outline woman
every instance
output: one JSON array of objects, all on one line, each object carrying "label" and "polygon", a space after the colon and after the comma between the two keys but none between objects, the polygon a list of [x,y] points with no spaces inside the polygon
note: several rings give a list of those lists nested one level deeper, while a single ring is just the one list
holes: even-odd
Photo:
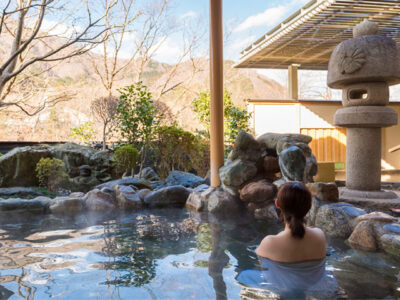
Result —
[{"label": "woman", "polygon": [[261,257],[267,258],[273,261],[280,262],[285,262],[289,263],[313,260],[321,260],[325,258],[326,252],[326,242],[324,233],[320,229],[307,227],[304,224],[304,218],[310,209],[312,203],[311,194],[303,183],[297,182],[288,182],[280,187],[277,198],[275,202],[276,207],[281,211],[285,225],[285,229],[277,235],[270,235],[265,237],[255,252]]},{"label": "woman", "polygon": [[247,270],[238,275],[238,281],[248,286],[266,289],[275,293],[284,298],[303,298],[311,294],[321,296],[320,292],[324,292],[324,298],[331,298],[332,288],[336,290],[337,285],[334,279],[328,277],[325,270],[326,240],[323,231],[317,228],[305,227],[304,218],[312,206],[312,198],[311,194],[304,184],[299,182],[288,182],[280,187],[275,203],[276,207],[280,210],[285,224],[285,229],[276,235],[270,235],[264,238],[256,250],[256,253],[259,257],[263,271]]}]

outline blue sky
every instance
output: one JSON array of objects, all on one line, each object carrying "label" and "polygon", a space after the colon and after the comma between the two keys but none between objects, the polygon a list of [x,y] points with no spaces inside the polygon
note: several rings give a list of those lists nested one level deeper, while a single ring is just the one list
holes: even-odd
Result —
[{"label": "blue sky", "polygon": [[[310,0],[228,0],[223,0],[224,28],[229,37],[224,48],[225,58],[237,61],[242,50],[253,41],[257,39],[264,34],[270,29],[278,24],[288,16]],[[178,17],[185,16],[207,20],[203,26],[207,26],[207,34],[208,34],[209,0],[175,0],[172,7],[172,13]],[[169,57],[159,57],[158,58],[167,62],[171,62]]]}]

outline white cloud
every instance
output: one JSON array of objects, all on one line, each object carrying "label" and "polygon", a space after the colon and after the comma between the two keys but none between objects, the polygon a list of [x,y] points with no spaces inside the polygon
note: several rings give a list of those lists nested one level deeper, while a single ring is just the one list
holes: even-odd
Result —
[{"label": "white cloud", "polygon": [[229,47],[230,49],[235,50],[241,50],[248,45],[256,40],[256,36],[254,35],[252,35],[246,38],[239,38],[234,41]]},{"label": "white cloud", "polygon": [[234,32],[239,32],[247,30],[254,27],[265,26],[272,26],[278,23],[282,18],[284,14],[288,11],[288,7],[280,5],[281,6],[266,9],[264,12],[248,17],[245,21],[238,25],[234,30]]},{"label": "white cloud", "polygon": [[194,18],[197,16],[197,13],[191,10],[187,12],[181,15],[180,15],[179,19]]},{"label": "white cloud", "polygon": [[251,28],[263,26],[272,26],[276,25],[281,22],[284,15],[291,11],[293,7],[304,3],[308,0],[291,0],[287,4],[283,5],[279,5],[279,6],[266,9],[264,12],[251,16],[247,18],[240,24],[234,29],[234,32],[241,32],[247,30]]},{"label": "white cloud", "polygon": [[154,53],[153,58],[158,61],[170,64],[174,64],[175,63],[179,60],[182,55],[182,51],[181,47],[175,40],[170,37],[166,37],[161,39],[161,41],[154,46]]}]

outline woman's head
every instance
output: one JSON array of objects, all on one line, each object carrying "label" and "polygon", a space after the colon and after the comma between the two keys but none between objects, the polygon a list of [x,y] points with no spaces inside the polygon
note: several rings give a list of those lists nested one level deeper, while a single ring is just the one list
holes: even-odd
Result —
[{"label": "woman's head", "polygon": [[298,238],[303,238],[305,233],[304,218],[310,209],[312,204],[312,197],[310,192],[304,184],[300,182],[288,182],[281,186],[278,192],[276,203],[277,207],[281,210],[285,221],[289,226],[293,237]]}]

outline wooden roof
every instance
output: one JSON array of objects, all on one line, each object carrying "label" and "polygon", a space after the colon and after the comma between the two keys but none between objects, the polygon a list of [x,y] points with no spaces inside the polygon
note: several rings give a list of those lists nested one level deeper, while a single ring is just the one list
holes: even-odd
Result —
[{"label": "wooden roof", "polygon": [[336,45],[343,41],[352,37],[352,28],[366,18],[378,24],[380,29],[380,33],[400,42],[400,0],[312,0],[285,20],[242,51],[240,60],[236,67],[241,68],[268,68],[283,69],[292,64],[298,64],[300,69],[319,70],[327,70],[330,55]]}]

